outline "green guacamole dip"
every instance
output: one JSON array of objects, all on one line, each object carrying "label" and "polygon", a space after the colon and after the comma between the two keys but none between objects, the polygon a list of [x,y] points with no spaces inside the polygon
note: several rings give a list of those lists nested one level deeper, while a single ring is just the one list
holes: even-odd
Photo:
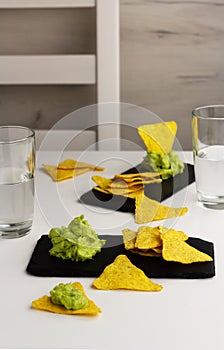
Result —
[{"label": "green guacamole dip", "polygon": [[51,229],[48,236],[51,240],[53,247],[49,250],[50,255],[56,256],[56,257],[64,259],[70,259],[73,261],[84,261],[87,259],[92,259],[97,253],[101,251],[102,246],[105,244],[106,240],[100,240],[96,232],[92,228],[88,221],[84,219],[84,215],[74,218],[68,226],[69,227],[53,228]]},{"label": "green guacamole dip", "polygon": [[71,283],[66,284],[61,283],[55,287],[50,291],[51,299],[52,303],[59,305],[62,305],[67,309],[77,310],[85,308],[88,306],[88,299],[83,294],[81,290],[80,290]]},{"label": "green guacamole dip", "polygon": [[148,171],[153,170],[158,172],[162,174],[161,175],[162,179],[168,179],[169,177],[173,177],[178,174],[183,173],[184,169],[184,163],[180,160],[178,154],[173,150],[167,154],[158,153],[153,151],[147,153],[143,160],[142,167],[143,169]]}]

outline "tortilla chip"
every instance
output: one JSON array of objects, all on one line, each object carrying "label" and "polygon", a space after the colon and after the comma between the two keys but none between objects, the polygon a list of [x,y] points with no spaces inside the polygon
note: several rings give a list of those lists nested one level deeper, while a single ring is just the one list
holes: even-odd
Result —
[{"label": "tortilla chip", "polygon": [[176,239],[180,240],[185,241],[189,238],[187,234],[186,234],[182,231],[178,231],[173,229],[169,229],[163,226],[158,226],[158,228],[161,234],[161,238],[163,242],[164,239],[168,239],[172,240]]},{"label": "tortilla chip", "polygon": [[144,272],[132,264],[126,255],[120,255],[116,257],[113,263],[107,266],[104,270],[102,274],[98,278],[94,280],[93,284],[92,284],[95,288],[104,290],[125,289],[140,291],[162,291],[162,286],[154,283],[146,276]]},{"label": "tortilla chip", "polygon": [[104,189],[109,190],[110,188],[112,183],[112,179],[108,179],[104,177],[98,176],[93,176],[92,179],[100,188],[106,190]]},{"label": "tortilla chip", "polygon": [[135,248],[135,244],[137,233],[134,231],[130,229],[123,229],[122,232],[123,236],[123,240],[124,244],[126,250],[134,249]]},{"label": "tortilla chip", "polygon": [[61,181],[66,180],[93,170],[100,171],[104,170],[104,168],[98,167],[94,165],[76,161],[77,160],[68,159],[63,162],[59,163],[59,165],[57,166],[43,164],[45,171],[51,176],[54,181]]},{"label": "tortilla chip", "polygon": [[161,257],[161,253],[162,252],[158,253],[153,250],[144,251],[136,248],[132,249],[130,251],[135,254],[142,255],[140,256],[155,257]]},{"label": "tortilla chip", "polygon": [[165,154],[169,153],[172,149],[177,129],[177,125],[176,122],[172,121],[171,122],[167,122],[155,124],[143,125],[139,127],[138,128],[138,132],[140,136],[145,144],[148,152],[153,151],[160,153]]},{"label": "tortilla chip", "polygon": [[164,260],[178,262],[184,264],[189,264],[197,262],[202,262],[211,261],[214,259],[208,255],[187,244],[188,243],[180,239],[176,239],[171,236],[167,238],[166,238],[165,234],[163,238],[163,244],[162,255]]},{"label": "tortilla chip", "polygon": [[161,256],[162,252],[162,247],[158,247],[151,249]]},{"label": "tortilla chip", "polygon": [[142,249],[151,249],[156,248],[161,246],[162,242],[160,235],[160,232],[157,227],[153,228],[154,227],[142,226],[138,228],[137,235],[135,243],[135,248]]},{"label": "tortilla chip", "polygon": [[81,162],[71,159],[67,159],[64,161],[59,163],[57,167],[59,169],[69,170],[69,169],[73,170],[76,169],[87,168],[93,170],[102,171],[105,169],[103,168],[92,164],[84,163],[86,162]]},{"label": "tortilla chip", "polygon": [[188,211],[188,208],[184,207],[185,208],[174,208],[166,206],[164,206],[158,202],[149,198],[145,196],[143,191],[136,196],[135,205],[135,219],[136,223],[141,224],[158,220],[164,220],[162,219],[172,218],[183,215]]},{"label": "tortilla chip", "polygon": [[63,306],[52,303],[50,297],[45,295],[38,299],[33,301],[32,303],[32,307],[36,309],[47,311],[60,314],[71,315],[81,315],[94,316],[101,312],[101,309],[91,300],[86,296],[83,286],[78,282],[74,282],[73,285],[82,291],[85,296],[87,297],[88,301],[89,302],[88,307],[78,310],[69,310],[67,309]]},{"label": "tortilla chip", "polygon": [[158,177],[161,183],[160,174],[159,172],[143,172],[143,173],[125,174],[116,174],[114,177],[114,179],[120,179],[125,181],[126,182],[132,182],[138,180],[140,180],[144,182],[144,179],[146,182],[147,178],[149,180],[153,180],[157,177]]},{"label": "tortilla chip", "polygon": [[31,151],[29,156],[27,160],[27,162],[28,170],[32,173],[30,174],[34,174],[35,164],[35,160],[33,152]]}]

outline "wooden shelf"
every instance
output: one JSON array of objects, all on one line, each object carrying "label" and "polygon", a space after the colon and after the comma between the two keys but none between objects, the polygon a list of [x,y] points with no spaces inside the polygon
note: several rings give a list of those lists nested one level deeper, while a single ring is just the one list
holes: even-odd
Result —
[{"label": "wooden shelf", "polygon": [[4,85],[42,84],[96,84],[96,60],[95,55],[8,55],[2,55],[0,58],[0,84]]},{"label": "wooden shelf", "polygon": [[0,0],[0,9],[29,9],[36,8],[34,9],[41,8],[71,8],[94,7],[95,5],[95,0],[63,0],[65,1],[57,0],[5,0]]}]

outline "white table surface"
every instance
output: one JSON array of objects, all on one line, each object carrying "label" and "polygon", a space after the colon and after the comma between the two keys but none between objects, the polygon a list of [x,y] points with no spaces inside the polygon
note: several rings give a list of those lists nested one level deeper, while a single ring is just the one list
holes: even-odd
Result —
[{"label": "white table surface", "polygon": [[[152,279],[163,286],[162,292],[111,291],[99,291],[91,288],[92,278],[52,278],[32,276],[26,273],[26,267],[38,239],[52,227],[66,225],[76,216],[83,214],[99,234],[120,234],[123,227],[135,229],[139,226],[135,224],[133,214],[111,211],[96,207],[83,205],[76,199],[94,185],[91,179],[92,173],[88,173],[74,179],[55,184],[41,169],[41,163],[57,164],[59,153],[53,152],[39,152],[38,156],[36,176],[36,201],[34,223],[30,234],[22,238],[10,240],[0,239],[0,347],[5,348],[102,349],[164,349],[168,350],[211,349],[224,349],[223,323],[224,307],[224,211],[201,208],[196,201],[195,184],[193,184],[162,203],[175,206],[183,205],[189,207],[189,212],[181,218],[155,222],[148,225],[155,226],[159,224],[185,231],[189,236],[198,237],[215,243],[215,256],[216,276],[208,279],[194,280],[172,279]],[[82,283],[88,296],[102,309],[102,313],[95,317],[68,316],[55,314],[32,309],[31,304],[32,300],[49,293],[50,289],[60,282],[68,282],[77,280]],[[145,152],[85,152],[81,153],[71,152],[63,155],[62,159],[69,157],[104,166],[106,170],[103,174],[109,177],[139,163]],[[191,161],[191,152],[185,152],[185,160]]]}]

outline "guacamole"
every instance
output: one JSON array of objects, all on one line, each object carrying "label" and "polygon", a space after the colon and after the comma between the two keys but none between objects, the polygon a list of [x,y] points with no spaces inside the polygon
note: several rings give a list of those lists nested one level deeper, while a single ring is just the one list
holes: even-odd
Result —
[{"label": "guacamole", "polygon": [[154,171],[158,171],[161,175],[162,179],[167,179],[183,172],[184,168],[184,163],[180,160],[178,154],[173,150],[172,149],[170,153],[164,154],[153,151],[147,152],[147,154],[144,158],[143,161],[142,166],[145,170],[150,171],[152,168]]},{"label": "guacamole", "polygon": [[106,240],[100,240],[96,232],[92,228],[88,221],[84,219],[84,215],[74,218],[68,226],[69,227],[53,228],[51,229],[48,236],[51,240],[53,247],[49,250],[50,255],[56,256],[56,257],[64,259],[70,259],[73,261],[84,261],[87,259],[92,259],[97,253],[101,251],[102,246],[105,244]]},{"label": "guacamole", "polygon": [[59,305],[62,305],[67,309],[77,310],[85,308],[88,306],[88,301],[87,297],[83,294],[81,290],[76,287],[71,283],[70,283],[65,284],[61,283],[55,287],[50,291],[51,299],[52,303]]}]

